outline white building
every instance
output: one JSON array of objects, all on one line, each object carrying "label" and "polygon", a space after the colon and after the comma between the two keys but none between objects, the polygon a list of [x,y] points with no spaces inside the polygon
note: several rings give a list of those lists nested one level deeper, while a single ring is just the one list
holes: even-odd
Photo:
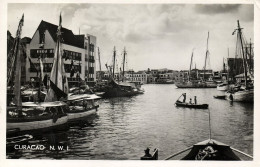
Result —
[{"label": "white building", "polygon": [[[70,74],[72,61],[73,61],[75,72],[78,73],[81,79],[86,81],[89,83],[94,83],[96,80],[96,68],[95,61],[96,53],[95,49],[96,43],[96,37],[91,35],[74,35],[72,31],[65,28],[61,28],[62,36],[62,44],[64,63],[65,71],[68,77],[69,85],[75,85],[78,83],[78,79],[75,74],[71,78]],[[38,79],[36,70],[37,68],[39,71],[39,57],[43,58],[44,74],[48,74],[51,72],[53,61],[54,55],[54,51],[56,44],[57,38],[57,34],[56,36],[58,26],[41,20],[41,22],[33,36],[31,41],[27,48],[27,53],[31,58],[32,62],[36,67],[36,69],[33,66],[27,58],[26,69],[26,81],[37,81]]]},{"label": "white building", "polygon": [[143,71],[136,72],[132,71],[128,71],[125,75],[126,80],[131,81],[129,82],[134,82],[140,84],[146,84],[147,82],[147,74]]}]

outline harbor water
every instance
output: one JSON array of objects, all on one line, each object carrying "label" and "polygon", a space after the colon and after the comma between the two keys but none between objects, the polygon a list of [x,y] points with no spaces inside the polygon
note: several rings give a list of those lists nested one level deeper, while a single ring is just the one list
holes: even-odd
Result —
[{"label": "harbor water", "polygon": [[[96,115],[83,122],[79,122],[70,126],[68,130],[34,135],[33,140],[29,141],[28,145],[42,145],[47,148],[51,146],[61,146],[65,148],[58,150],[42,149],[44,150],[23,149],[7,150],[7,158],[40,159],[75,159],[98,160],[131,160],[140,159],[144,154],[144,150],[148,147],[152,149],[157,147],[159,151],[159,159],[163,159],[198,142],[203,141],[209,138],[209,111],[211,119],[211,134],[212,138],[249,154],[253,156],[253,104],[235,102],[231,104],[229,101],[212,98],[215,95],[221,95],[225,93],[220,91],[215,88],[203,89],[177,89],[174,84],[165,85],[151,84],[141,86],[146,90],[144,94],[132,97],[104,99],[99,100],[99,107]],[[209,109],[199,109],[177,108],[174,104],[183,92],[187,94],[187,101],[197,95],[197,103],[205,103],[209,104]]]}]

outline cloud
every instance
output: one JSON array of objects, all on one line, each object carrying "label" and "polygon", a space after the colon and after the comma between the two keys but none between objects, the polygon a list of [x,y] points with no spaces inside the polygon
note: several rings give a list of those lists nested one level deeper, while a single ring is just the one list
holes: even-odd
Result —
[{"label": "cloud", "polygon": [[238,11],[240,6],[242,5],[239,4],[212,4],[208,5],[195,5],[195,10],[197,13],[206,14],[220,14],[227,13],[236,12]]},{"label": "cloud", "polygon": [[85,6],[80,4],[81,8],[76,10],[77,6],[63,7],[64,15],[73,15],[72,19],[71,24],[75,30],[80,27],[82,30],[97,34],[97,33],[101,33],[109,38],[118,37],[117,40],[123,40],[127,39],[133,42],[137,42],[136,39],[143,40],[149,40],[170,32],[171,30],[173,20],[175,19],[183,5],[148,5],[140,4],[142,5],[135,4],[131,5],[107,4],[87,4],[87,8],[82,7]]},{"label": "cloud", "polygon": [[207,32],[210,31],[209,47],[212,67],[222,66],[223,57],[227,55],[227,47],[230,47],[230,56],[234,55],[235,39],[231,34],[237,26],[237,20],[240,20],[241,27],[244,27],[243,32],[248,39],[253,37],[253,13],[254,15],[253,5],[249,5],[245,4],[241,5],[203,5],[191,4],[187,5],[171,4],[101,4],[25,4],[10,4],[8,10],[8,27],[15,33],[19,19],[24,12],[25,14],[25,24],[23,28],[23,34],[31,34],[26,36],[32,37],[41,20],[45,20],[54,24],[58,24],[59,14],[61,11],[63,18],[63,27],[70,29],[76,34],[79,32],[79,27],[81,33],[87,33],[97,36],[97,46],[99,46],[101,51],[102,62],[106,62],[111,59],[114,45],[120,54],[125,45],[128,52],[129,67],[136,69],[157,68],[188,69],[192,49],[196,47],[194,59],[198,68],[202,67],[204,62]]}]

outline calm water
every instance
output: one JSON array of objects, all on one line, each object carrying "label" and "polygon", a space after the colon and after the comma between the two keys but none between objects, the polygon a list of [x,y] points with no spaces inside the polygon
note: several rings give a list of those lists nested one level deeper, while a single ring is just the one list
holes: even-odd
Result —
[{"label": "calm water", "polygon": [[[28,158],[59,159],[97,159],[101,160],[106,159],[112,160],[133,159],[138,159],[145,154],[143,150],[147,147],[159,149],[159,159],[163,159],[172,154],[196,143],[205,140],[209,138],[209,111],[210,109],[211,116],[212,138],[232,146],[253,156],[253,104],[236,103],[230,104],[230,102],[223,100],[214,99],[213,95],[220,95],[224,93],[213,89],[178,89],[173,85],[142,85],[145,90],[145,94],[129,98],[121,98],[103,99],[99,101],[100,107],[96,115],[85,122],[81,122],[70,127],[69,130],[41,135],[35,136],[29,144],[43,145],[47,147],[50,145],[68,146],[68,150],[58,151],[54,151],[47,149],[41,151],[37,150],[27,150],[11,151],[7,152],[7,158]],[[208,103],[209,105],[209,110],[178,108],[174,107],[174,103],[183,92],[187,92],[187,99],[196,95],[199,103]]]}]

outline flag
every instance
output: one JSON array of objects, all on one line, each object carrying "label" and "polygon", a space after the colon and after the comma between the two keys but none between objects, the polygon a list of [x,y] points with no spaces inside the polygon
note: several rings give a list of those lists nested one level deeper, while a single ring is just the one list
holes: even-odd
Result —
[{"label": "flag", "polygon": [[[61,26],[62,20],[61,14],[60,12],[59,25],[57,31],[57,36],[59,39],[61,36],[61,32],[62,24]],[[60,39],[60,40],[61,40],[62,39]]]},{"label": "flag", "polygon": [[24,23],[24,13],[22,16],[22,19],[20,21],[22,27]]},{"label": "flag", "polygon": [[61,13],[60,13],[59,26],[61,26],[62,20]]},{"label": "flag", "polygon": [[43,84],[46,86],[44,87],[47,87],[48,79],[48,75],[46,73],[43,80]]},{"label": "flag", "polygon": [[34,63],[32,62],[30,57],[28,55],[28,57],[30,64],[30,68],[35,70],[37,74],[36,75],[38,76],[39,71],[36,67]]},{"label": "flag", "polygon": [[232,34],[233,36],[235,34],[236,30],[237,29],[235,29]]},{"label": "flag", "polygon": [[63,59],[62,58],[62,54],[63,52],[61,48],[61,31],[60,33],[61,27],[61,14],[60,17],[60,24],[57,31],[57,41],[55,49],[53,66],[52,69],[50,76],[50,87],[48,92],[45,98],[45,102],[57,101],[61,100],[62,96],[64,98],[67,98],[68,92],[68,83],[64,67]]}]

